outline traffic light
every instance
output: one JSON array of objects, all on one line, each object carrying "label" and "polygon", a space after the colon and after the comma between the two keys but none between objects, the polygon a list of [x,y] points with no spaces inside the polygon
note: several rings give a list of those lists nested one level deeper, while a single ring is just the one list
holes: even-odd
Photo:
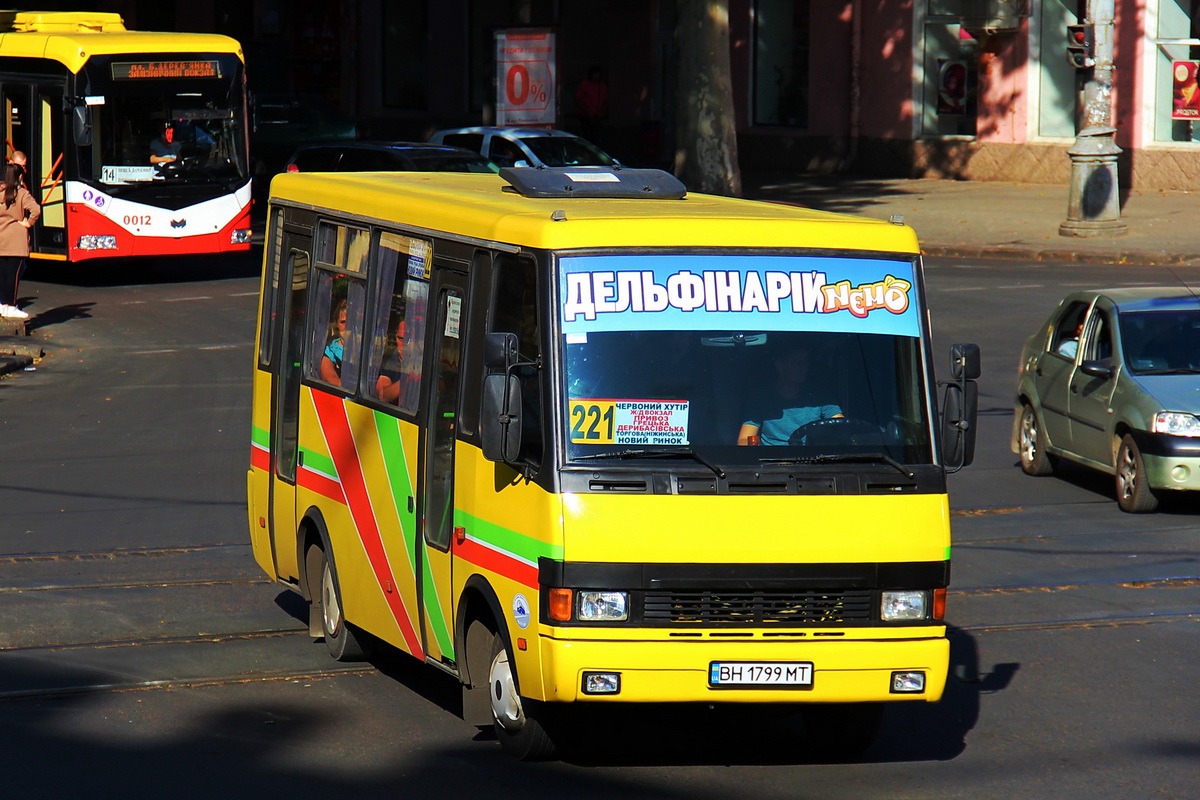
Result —
[{"label": "traffic light", "polygon": [[1093,24],[1076,24],[1068,26],[1067,56],[1069,61],[1075,68],[1080,69],[1091,67],[1095,65],[1095,29]]}]

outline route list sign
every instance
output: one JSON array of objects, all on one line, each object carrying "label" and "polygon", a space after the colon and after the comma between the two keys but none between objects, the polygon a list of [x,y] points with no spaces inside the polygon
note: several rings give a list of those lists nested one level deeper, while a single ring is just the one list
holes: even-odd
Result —
[{"label": "route list sign", "polygon": [[496,124],[500,126],[530,126],[553,127],[556,121],[555,33],[545,29],[503,29],[496,32],[496,69],[497,79]]}]

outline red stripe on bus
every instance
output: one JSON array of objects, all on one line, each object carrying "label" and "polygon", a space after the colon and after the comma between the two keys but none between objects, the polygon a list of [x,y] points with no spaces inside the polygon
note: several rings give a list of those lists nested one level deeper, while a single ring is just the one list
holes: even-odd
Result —
[{"label": "red stripe on bus", "polygon": [[[371,504],[366,482],[342,399],[320,391],[312,391],[312,397],[331,457],[337,470],[350,512],[367,555],[380,587],[398,585],[390,566]],[[399,593],[395,591],[382,591],[387,601],[411,654],[419,658],[424,658],[423,648]]]},{"label": "red stripe on bus", "polygon": [[315,472],[300,467],[297,471],[296,477],[297,485],[301,487],[317,493],[340,504],[347,504],[342,485],[336,480]]},{"label": "red stripe on bus", "polygon": [[460,543],[456,543],[454,547],[455,555],[477,566],[518,582],[536,590],[539,586],[537,568],[468,539]]},{"label": "red stripe on bus", "polygon": [[270,457],[268,451],[256,446],[251,447],[250,461],[251,467],[266,471],[270,469]]}]

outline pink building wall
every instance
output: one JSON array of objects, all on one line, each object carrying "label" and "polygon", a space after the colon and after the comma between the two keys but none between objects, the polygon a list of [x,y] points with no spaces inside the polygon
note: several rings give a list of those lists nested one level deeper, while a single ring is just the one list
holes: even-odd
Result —
[{"label": "pink building wall", "polygon": [[863,58],[861,102],[862,136],[907,140],[912,138],[913,114],[913,6],[911,0],[857,0],[854,4],[862,25]]}]

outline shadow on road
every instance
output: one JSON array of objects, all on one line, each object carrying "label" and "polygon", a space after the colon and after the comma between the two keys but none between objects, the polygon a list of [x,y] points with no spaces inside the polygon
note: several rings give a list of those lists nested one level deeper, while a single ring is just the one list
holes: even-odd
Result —
[{"label": "shadow on road", "polygon": [[107,287],[182,283],[226,280],[260,275],[263,254],[261,246],[255,246],[246,252],[199,256],[182,256],[169,258],[101,260],[74,264],[31,260],[22,280],[83,287]]}]

